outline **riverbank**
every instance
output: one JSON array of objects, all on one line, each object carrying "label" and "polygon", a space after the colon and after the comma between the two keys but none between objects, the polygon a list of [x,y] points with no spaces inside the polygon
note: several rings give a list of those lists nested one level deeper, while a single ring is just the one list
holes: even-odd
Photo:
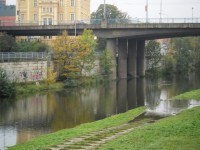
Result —
[{"label": "riverbank", "polygon": [[[199,107],[197,107],[183,112],[175,116],[160,120],[155,123],[151,124],[148,123],[148,126],[141,126],[136,130],[131,130],[126,133],[127,135],[124,134],[116,140],[112,139],[113,140],[110,144],[106,145],[101,145],[99,149],[132,149],[133,145],[137,149],[184,149],[184,148],[189,150],[198,149],[199,146],[198,141],[200,140],[199,121],[200,111]],[[80,140],[80,136],[81,138],[88,137],[87,140],[96,140],[106,138],[103,136],[112,135],[114,131],[118,130],[117,127],[127,123],[128,122],[144,112],[146,108],[138,108],[122,114],[121,114],[110,117],[96,122],[84,124],[79,126],[75,128],[62,130],[58,132],[47,135],[41,136],[30,141],[24,144],[17,145],[8,149],[23,149],[55,149],[59,149],[58,145],[69,143],[73,140]],[[109,128],[113,128],[109,132],[99,136],[95,136],[91,138],[87,136],[92,134],[99,133],[103,130]],[[87,145],[89,141],[85,141],[74,145],[78,146],[86,145]],[[147,123],[145,119],[143,123]],[[161,145],[163,141],[164,145]]]},{"label": "riverbank", "polygon": [[[11,150],[19,150],[23,149],[26,150],[33,149],[31,150],[42,149],[60,149],[60,146],[69,147],[73,145],[73,148],[83,148],[80,146],[96,146],[96,144],[91,144],[90,142],[98,141],[99,144],[100,139],[105,139],[104,136],[111,135],[115,134],[115,137],[112,136],[109,143],[103,143],[95,149],[105,150],[112,149],[120,150],[123,149],[139,149],[143,150],[148,149],[158,149],[167,150],[172,149],[191,150],[195,150],[199,148],[200,144],[199,142],[200,138],[200,128],[199,126],[200,122],[199,118],[200,114],[200,107],[196,107],[188,110],[183,111],[175,116],[172,116],[167,118],[161,119],[155,122],[150,122],[145,118],[138,122],[135,118],[144,112],[145,107],[132,110],[122,114],[117,115],[98,121],[81,125],[75,128],[62,130],[58,132],[36,138],[26,143],[17,145],[8,149]],[[124,126],[129,122],[133,122],[130,120],[135,120],[137,123]],[[117,130],[125,130],[124,134],[119,131]],[[119,132],[119,136],[116,136],[115,132]],[[74,144],[74,139],[78,143]],[[83,139],[85,137],[84,141],[78,141]],[[105,140],[108,140],[107,136]],[[136,126],[139,124],[139,127]]]},{"label": "riverbank", "polygon": [[129,149],[129,150],[136,149],[144,150],[147,149],[151,149],[174,150],[195,150],[199,149],[200,145],[199,140],[200,142],[200,118],[199,120],[200,112],[200,107],[195,107],[195,108],[187,110],[186,110],[175,116],[167,117],[169,118],[162,119],[155,123],[151,125],[131,132],[126,135],[119,138],[97,149],[102,150],[114,149],[118,150]]},{"label": "riverbank", "polygon": [[18,84],[16,86],[16,96],[23,95],[27,95],[34,94],[36,93],[45,91],[50,90],[62,89],[64,86],[64,84],[60,82],[55,82],[57,83],[52,83],[49,85],[48,85],[44,83],[37,83],[39,84],[34,83]]},{"label": "riverbank", "polygon": [[21,149],[27,150],[46,149],[50,147],[54,146],[72,138],[79,137],[92,132],[97,132],[100,130],[108,128],[113,127],[119,126],[133,119],[138,116],[144,112],[146,108],[144,107],[140,107],[121,114],[116,115],[91,123],[89,123],[83,124],[74,128],[69,129],[65,129],[51,134],[45,135],[35,138],[30,141],[26,143],[17,145],[13,147],[10,147],[9,150],[23,150]]},{"label": "riverbank", "polygon": [[181,94],[176,96],[170,99],[175,100],[192,100],[190,99],[200,100],[200,89],[196,90],[195,90]]}]

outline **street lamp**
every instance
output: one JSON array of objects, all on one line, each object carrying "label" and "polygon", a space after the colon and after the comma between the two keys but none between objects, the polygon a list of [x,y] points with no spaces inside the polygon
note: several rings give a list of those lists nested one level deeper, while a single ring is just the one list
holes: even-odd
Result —
[{"label": "street lamp", "polygon": [[162,0],[161,0],[160,5],[160,24],[162,21]]},{"label": "street lamp", "polygon": [[192,6],[192,24],[193,22],[193,12],[194,8]]},{"label": "street lamp", "polygon": [[148,23],[148,0],[146,0],[146,4],[145,8],[146,14],[146,23]]},{"label": "street lamp", "polygon": [[75,26],[75,36],[78,34],[76,33],[77,31],[76,27],[77,29],[76,24],[76,0],[74,0],[74,7],[75,13],[74,14]]},{"label": "street lamp", "polygon": [[104,19],[106,19],[106,0],[104,0]]}]

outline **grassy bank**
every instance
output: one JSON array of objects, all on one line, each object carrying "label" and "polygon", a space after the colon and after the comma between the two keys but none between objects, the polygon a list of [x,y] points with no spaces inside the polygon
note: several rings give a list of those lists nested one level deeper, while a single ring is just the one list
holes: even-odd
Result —
[{"label": "grassy bank", "polygon": [[58,82],[54,83],[53,83],[48,86],[47,84],[41,83],[37,85],[35,83],[19,84],[16,85],[16,93],[17,97],[19,95],[27,95],[36,93],[48,90],[60,89],[63,88],[64,85],[62,84],[64,83]]},{"label": "grassy bank", "polygon": [[195,108],[181,112],[181,113],[175,116],[163,119],[149,126],[139,129],[117,139],[102,147],[97,149],[104,150],[122,150],[126,149],[130,150],[134,149],[135,150],[151,150],[155,149],[162,150],[196,150],[200,148],[200,113],[200,107],[195,107]]},{"label": "grassy bank", "polygon": [[145,107],[141,107],[136,109],[128,111],[128,112],[113,116],[110,117],[102,120],[96,121],[97,122],[83,124],[74,128],[62,130],[55,133],[50,134],[38,137],[38,138],[33,139],[30,141],[26,143],[17,145],[8,149],[13,150],[33,150],[44,149],[57,144],[61,143],[61,142],[74,137],[78,137],[85,134],[95,131],[97,131],[102,129],[120,125],[127,122],[131,120],[145,111]]},{"label": "grassy bank", "polygon": [[196,90],[195,90],[181,94],[176,96],[170,99],[175,100],[189,100],[193,99],[196,100],[200,100],[200,89]]}]

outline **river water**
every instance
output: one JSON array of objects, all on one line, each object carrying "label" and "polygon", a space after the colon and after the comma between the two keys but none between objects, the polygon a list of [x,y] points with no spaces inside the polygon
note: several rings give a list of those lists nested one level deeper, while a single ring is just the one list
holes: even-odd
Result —
[{"label": "river water", "polygon": [[11,101],[5,100],[0,102],[0,150],[4,150],[6,146],[11,146],[25,142],[36,136],[53,132],[66,128],[71,128],[83,123],[92,122],[116,114],[121,113],[140,106],[148,106],[147,112],[151,114],[158,114],[162,116],[166,116],[175,114],[183,109],[190,108],[194,106],[200,105],[200,101],[190,100],[192,101],[168,101],[169,98],[183,92],[195,89],[200,88],[200,77],[193,75],[187,78],[160,79],[156,80],[144,79],[121,80],[116,82],[112,82],[105,85],[100,85],[87,88],[77,88],[51,92],[44,94],[38,94],[31,96],[20,98]]}]

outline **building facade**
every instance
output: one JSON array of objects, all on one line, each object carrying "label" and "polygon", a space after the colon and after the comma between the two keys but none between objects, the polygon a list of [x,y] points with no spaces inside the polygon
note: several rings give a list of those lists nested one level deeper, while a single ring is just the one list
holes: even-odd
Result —
[{"label": "building facade", "polygon": [[0,5],[0,26],[11,26],[15,24],[15,20],[16,20],[15,16],[16,8],[14,5],[6,6],[8,5]]},{"label": "building facade", "polygon": [[74,23],[75,21],[88,20],[90,19],[90,0],[16,0],[16,22],[21,23],[27,23],[32,25],[36,24],[43,25],[54,25],[70,23]]},{"label": "building facade", "polygon": [[6,5],[6,0],[0,0],[0,5]]}]

